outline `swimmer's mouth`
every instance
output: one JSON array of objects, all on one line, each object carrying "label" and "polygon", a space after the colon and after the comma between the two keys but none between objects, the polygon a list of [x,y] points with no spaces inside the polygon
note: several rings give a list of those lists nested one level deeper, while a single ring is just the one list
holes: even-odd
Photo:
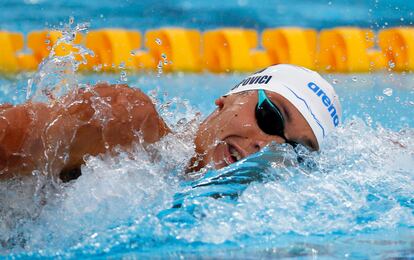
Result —
[{"label": "swimmer's mouth", "polygon": [[233,146],[229,145],[229,151],[233,160],[238,161],[242,159],[242,156],[240,154]]},{"label": "swimmer's mouth", "polygon": [[227,144],[228,152],[225,157],[225,161],[228,165],[236,162],[239,161],[245,157],[243,152],[238,147],[228,143]]}]

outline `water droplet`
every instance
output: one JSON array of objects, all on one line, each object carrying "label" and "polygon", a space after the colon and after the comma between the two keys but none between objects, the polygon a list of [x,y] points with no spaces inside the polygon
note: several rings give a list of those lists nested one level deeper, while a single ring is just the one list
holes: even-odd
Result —
[{"label": "water droplet", "polygon": [[394,91],[390,88],[386,88],[383,90],[383,94],[389,97],[392,96],[393,92]]},{"label": "water droplet", "polygon": [[333,78],[332,83],[336,85],[337,83],[338,85],[339,81],[338,79],[334,79]]},{"label": "water droplet", "polygon": [[366,116],[365,120],[368,126],[372,126],[373,120],[371,116],[367,115]]},{"label": "water droplet", "polygon": [[125,69],[125,62],[121,62],[119,66],[120,69]]},{"label": "water droplet", "polygon": [[69,19],[69,25],[72,25],[74,22],[74,18],[72,15]]},{"label": "water droplet", "polygon": [[102,64],[98,64],[100,65],[94,65],[93,68],[94,71],[99,72],[102,68]]},{"label": "water droplet", "polygon": [[120,76],[120,80],[123,82],[127,82],[128,80],[126,71],[121,71]]},{"label": "water droplet", "polygon": [[167,58],[166,54],[164,53],[161,54],[162,59],[166,60]]},{"label": "water droplet", "polygon": [[162,43],[162,41],[158,38],[156,38],[155,42],[159,45],[163,44]]},{"label": "water droplet", "polygon": [[45,39],[45,44],[50,44],[50,40],[48,38],[46,41]]},{"label": "water droplet", "polygon": [[358,80],[356,76],[353,76],[352,79],[353,82],[357,82]]},{"label": "water droplet", "polygon": [[375,96],[375,98],[379,101],[383,101],[384,100],[384,96]]},{"label": "water droplet", "polygon": [[161,61],[159,61],[157,67],[157,77],[161,77],[160,76],[163,72],[163,62]]},{"label": "water droplet", "polygon": [[395,67],[395,63],[393,61],[389,61],[388,64],[389,68],[393,69]]}]

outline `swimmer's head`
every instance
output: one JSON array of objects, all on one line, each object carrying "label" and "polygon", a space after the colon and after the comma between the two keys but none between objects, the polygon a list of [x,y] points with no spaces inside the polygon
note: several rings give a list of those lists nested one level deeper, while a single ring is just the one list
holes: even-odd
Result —
[{"label": "swimmer's head", "polygon": [[251,75],[232,88],[227,94],[216,100],[217,109],[201,124],[195,139],[196,151],[200,158],[191,160],[198,163],[196,170],[211,162],[218,168],[226,166],[259,150],[272,141],[279,143],[301,144],[314,150],[318,150],[325,137],[341,123],[341,109],[338,97],[332,86],[317,73],[306,68],[290,65],[281,64],[272,66]]}]

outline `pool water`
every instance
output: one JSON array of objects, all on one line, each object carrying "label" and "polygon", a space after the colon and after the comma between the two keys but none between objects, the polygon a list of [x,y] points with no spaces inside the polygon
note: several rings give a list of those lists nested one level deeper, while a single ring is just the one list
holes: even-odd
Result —
[{"label": "pool water", "polygon": [[[271,144],[262,151],[219,171],[207,169],[195,175],[192,181],[182,179],[183,170],[193,152],[192,139],[198,123],[214,109],[214,100],[243,78],[244,74],[126,74],[74,74],[70,76],[75,81],[86,84],[99,81],[122,82],[141,88],[153,98],[160,113],[175,132],[145,151],[137,144],[134,152],[113,157],[107,155],[89,157],[78,180],[65,184],[54,183],[40,174],[29,180],[0,183],[0,251],[3,256],[22,257],[90,257],[94,256],[161,257],[241,258],[251,256],[262,258],[286,257],[323,258],[375,258],[414,257],[414,139],[414,87],[414,74],[381,73],[347,75],[333,74],[325,76],[335,87],[341,98],[344,117],[343,125],[326,140],[320,153],[310,152],[300,146],[295,153],[290,146]],[[37,75],[21,74],[0,81],[1,102],[23,103],[27,93],[27,80]],[[305,159],[298,163],[296,152]],[[157,154],[155,162],[148,153]]]},{"label": "pool water", "polygon": [[154,1],[150,0],[131,1],[127,0],[118,1],[106,0],[92,1],[74,0],[70,1],[58,0],[0,0],[0,28],[24,33],[45,28],[61,28],[62,23],[66,22],[71,15],[78,22],[90,22],[93,29],[111,27],[139,30],[143,31],[165,26],[176,26],[203,30],[221,27],[240,27],[261,30],[268,28],[286,26],[295,26],[319,29],[341,26],[354,26],[375,29],[381,29],[396,26],[412,26],[414,21],[414,2],[403,0],[344,0],[340,1],[318,0],[309,1],[305,0],[287,1],[263,0],[259,1],[245,0],[218,0],[200,1],[178,0],[173,1],[163,0]]}]

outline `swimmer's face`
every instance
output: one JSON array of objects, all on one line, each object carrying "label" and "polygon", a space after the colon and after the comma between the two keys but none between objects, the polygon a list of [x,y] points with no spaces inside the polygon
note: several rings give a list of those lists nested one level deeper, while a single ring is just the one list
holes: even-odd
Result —
[{"label": "swimmer's face", "polygon": [[[195,143],[197,157],[192,158],[190,170],[198,170],[210,163],[217,169],[222,168],[243,158],[253,153],[257,152],[272,141],[279,143],[285,143],[285,139],[279,136],[266,134],[261,130],[257,124],[255,116],[255,108],[258,101],[258,91],[249,91],[230,95],[226,97],[221,97],[215,101],[217,108],[200,126],[196,134]],[[290,141],[302,144],[314,150],[318,149],[317,140],[311,128],[299,111],[286,99],[277,93],[266,91],[267,95],[276,106],[280,109],[285,121],[284,135]]]}]

